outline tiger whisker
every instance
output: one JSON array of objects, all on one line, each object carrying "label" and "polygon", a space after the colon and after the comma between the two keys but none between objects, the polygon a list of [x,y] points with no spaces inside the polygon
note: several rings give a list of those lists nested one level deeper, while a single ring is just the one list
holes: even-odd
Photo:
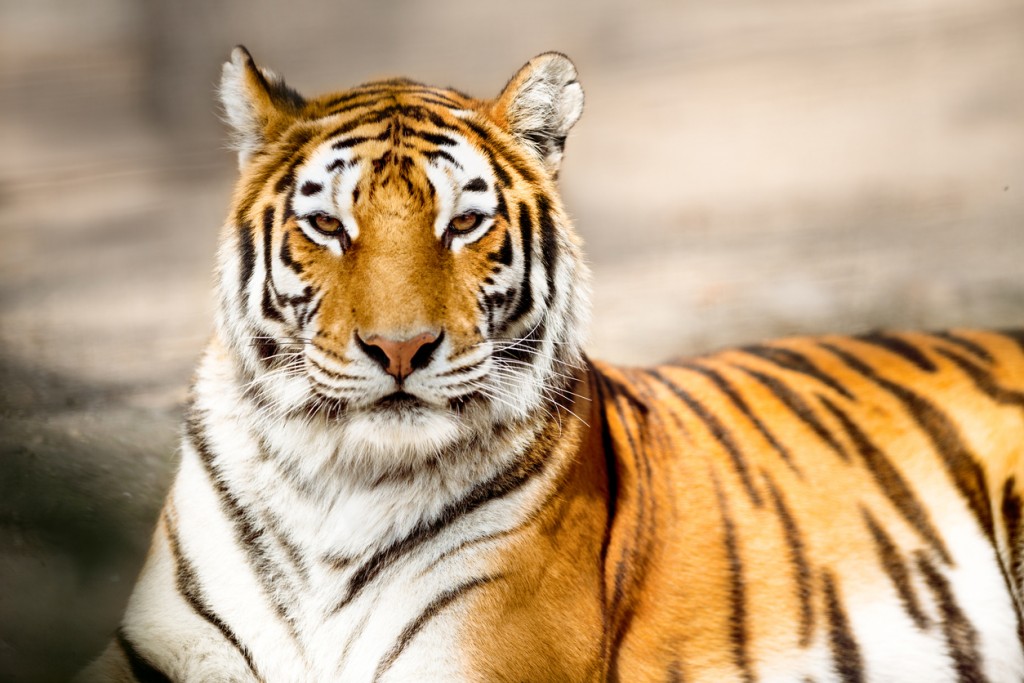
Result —
[{"label": "tiger whisker", "polygon": [[[535,365],[524,361],[520,361],[512,359],[504,359],[496,359],[493,367],[503,367],[508,370],[513,370],[513,368],[507,367],[506,363],[513,363],[528,368],[535,368]],[[549,368],[548,372],[559,377],[570,380],[577,380],[576,376],[566,374]]]},{"label": "tiger whisker", "polygon": [[[554,393],[565,398],[573,397],[590,402],[590,397],[585,396],[571,390],[563,388],[541,385],[539,388],[542,393]],[[514,376],[498,375],[497,376],[504,379],[509,379],[514,378]],[[547,394],[546,398],[551,398],[551,396]]]}]

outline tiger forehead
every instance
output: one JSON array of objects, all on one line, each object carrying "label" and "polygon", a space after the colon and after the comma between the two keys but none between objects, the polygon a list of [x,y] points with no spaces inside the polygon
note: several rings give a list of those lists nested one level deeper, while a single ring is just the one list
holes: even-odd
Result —
[{"label": "tiger forehead", "polygon": [[406,106],[418,106],[423,108],[462,109],[474,106],[476,100],[454,89],[434,87],[406,79],[391,79],[389,80],[370,82],[348,90],[324,95],[309,102],[309,107],[316,110],[318,116],[332,116],[345,113],[369,105],[388,103]]},{"label": "tiger forehead", "polygon": [[[428,221],[439,238],[453,216],[468,212],[490,217],[499,209],[501,187],[494,166],[495,161],[475,136],[475,131],[447,109],[447,118],[436,112],[441,106],[422,107],[419,94],[408,99],[377,95],[372,98],[374,103],[344,117],[337,117],[299,154],[290,196],[291,209],[299,218],[325,212],[341,220],[353,241],[368,226],[381,220]],[[464,240],[452,245],[457,250]]]},{"label": "tiger forehead", "polygon": [[[409,184],[414,178],[437,177],[426,166],[441,169],[450,180],[464,183],[466,191],[485,191],[493,186],[493,166],[475,138],[478,133],[450,108],[437,105],[424,106],[422,93],[405,94],[410,86],[402,85],[396,94],[390,84],[383,95],[373,87],[355,91],[356,96],[373,90],[371,104],[362,106],[345,117],[329,116],[321,133],[310,137],[306,150],[297,150],[296,160],[301,164],[299,192],[304,195],[313,194],[347,175],[371,176],[377,184],[388,183],[393,176]],[[320,176],[326,183],[313,182],[308,179],[311,174]],[[428,191],[440,190],[437,184],[427,181]],[[448,91],[427,88],[431,93]]]}]

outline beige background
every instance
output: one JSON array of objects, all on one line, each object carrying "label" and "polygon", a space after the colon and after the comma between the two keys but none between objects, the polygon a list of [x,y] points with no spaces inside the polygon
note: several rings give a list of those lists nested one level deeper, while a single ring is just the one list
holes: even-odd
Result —
[{"label": "beige background", "polygon": [[1021,0],[733,0],[617,2],[344,1],[0,0],[0,424],[0,680],[61,680],[100,646],[116,623],[174,464],[175,436],[189,373],[210,326],[209,285],[216,231],[226,211],[234,164],[214,113],[213,86],[231,45],[240,41],[305,92],[345,86],[377,76],[402,74],[484,95],[494,94],[521,63],[538,52],[556,48],[575,58],[587,96],[586,113],[569,141],[562,182],[566,201],[586,242],[596,282],[592,351],[603,357],[634,364],[773,335],[893,327],[1024,325],[1024,4]]}]

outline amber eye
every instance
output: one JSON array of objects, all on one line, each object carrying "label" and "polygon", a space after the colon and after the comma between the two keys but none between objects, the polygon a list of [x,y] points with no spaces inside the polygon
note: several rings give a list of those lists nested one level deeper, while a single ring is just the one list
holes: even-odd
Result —
[{"label": "amber eye", "polygon": [[480,225],[484,217],[482,214],[475,212],[467,212],[453,218],[448,226],[448,230],[455,235],[463,235],[469,233]]},{"label": "amber eye", "polygon": [[342,229],[342,224],[340,220],[327,214],[318,212],[307,217],[307,220],[312,227],[321,233],[331,236],[336,236]]}]

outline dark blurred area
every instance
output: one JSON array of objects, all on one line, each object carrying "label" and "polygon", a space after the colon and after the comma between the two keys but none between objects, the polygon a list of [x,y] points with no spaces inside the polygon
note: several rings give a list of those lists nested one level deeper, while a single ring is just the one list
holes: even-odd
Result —
[{"label": "dark blurred area", "polygon": [[178,423],[191,368],[210,329],[212,265],[218,227],[226,215],[235,165],[216,114],[214,87],[232,45],[244,42],[257,58],[309,94],[398,73],[489,97],[532,55],[555,48],[575,59],[587,94],[587,110],[569,142],[561,179],[566,202],[586,243],[595,281],[592,353],[615,361],[641,363],[769,336],[888,327],[1008,326],[1024,324],[1024,0],[753,0],[612,2],[608,0],[500,3],[460,0],[354,2],[238,0],[0,0],[0,534],[0,680],[61,681],[98,651],[117,623],[174,466]]}]

